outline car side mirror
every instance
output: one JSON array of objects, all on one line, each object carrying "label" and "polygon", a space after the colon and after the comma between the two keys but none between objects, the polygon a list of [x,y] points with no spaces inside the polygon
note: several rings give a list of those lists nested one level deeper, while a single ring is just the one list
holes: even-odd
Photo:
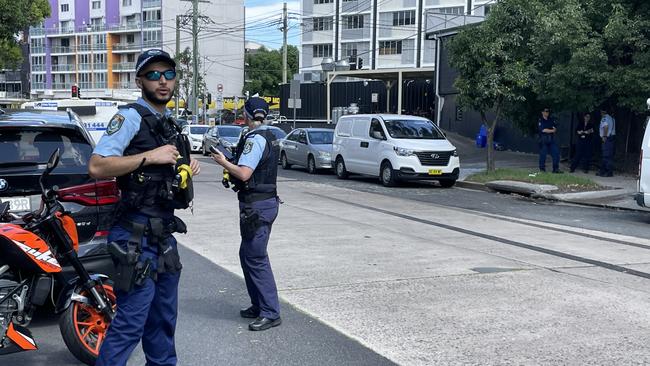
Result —
[{"label": "car side mirror", "polygon": [[386,139],[384,135],[379,131],[373,131],[371,136],[376,139],[383,140],[385,140]]},{"label": "car side mirror", "polygon": [[185,129],[181,131],[181,134],[187,136],[189,136],[190,132],[189,134],[189,130]]}]

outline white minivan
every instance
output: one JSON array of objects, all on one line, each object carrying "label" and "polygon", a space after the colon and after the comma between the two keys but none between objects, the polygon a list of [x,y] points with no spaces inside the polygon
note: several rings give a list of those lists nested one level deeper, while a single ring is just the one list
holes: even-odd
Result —
[{"label": "white minivan", "polygon": [[384,186],[395,186],[399,181],[412,180],[436,180],[444,187],[450,187],[454,185],[459,176],[460,164],[456,149],[446,138],[443,132],[429,119],[412,116],[384,114],[345,115],[338,120],[334,134],[332,156],[333,165],[338,178],[345,179],[351,173],[373,176],[378,176]]},{"label": "white minivan", "polygon": [[[650,116],[646,122],[646,127],[641,149],[639,165],[639,178],[637,186],[636,202],[643,207],[650,207]],[[648,109],[650,109],[650,99],[648,99]]]}]

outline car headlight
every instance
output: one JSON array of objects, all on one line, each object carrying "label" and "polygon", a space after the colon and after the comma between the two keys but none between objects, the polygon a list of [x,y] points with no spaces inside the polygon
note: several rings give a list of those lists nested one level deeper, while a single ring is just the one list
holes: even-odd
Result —
[{"label": "car headlight", "polygon": [[324,160],[330,160],[331,158],[331,153],[329,152],[323,151],[319,151],[319,157]]},{"label": "car headlight", "polygon": [[398,156],[411,156],[415,155],[415,154],[414,150],[402,148],[395,146],[393,148],[395,152]]},{"label": "car headlight", "polygon": [[453,150],[452,155],[452,156],[457,157],[458,157],[458,153],[457,150]]}]

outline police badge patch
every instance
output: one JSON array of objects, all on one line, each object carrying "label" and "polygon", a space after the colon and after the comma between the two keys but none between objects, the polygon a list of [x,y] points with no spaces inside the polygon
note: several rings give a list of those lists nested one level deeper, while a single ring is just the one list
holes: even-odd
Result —
[{"label": "police badge patch", "polygon": [[243,154],[247,154],[251,152],[253,147],[253,141],[251,140],[247,140],[245,144]]},{"label": "police badge patch", "polygon": [[106,131],[107,135],[111,135],[118,131],[122,126],[123,123],[125,119],[125,117],[120,114],[115,114],[108,124],[107,127]]}]

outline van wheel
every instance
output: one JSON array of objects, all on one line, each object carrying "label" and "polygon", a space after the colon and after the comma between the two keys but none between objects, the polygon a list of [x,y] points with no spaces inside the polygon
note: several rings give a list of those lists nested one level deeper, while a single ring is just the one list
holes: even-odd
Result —
[{"label": "van wheel", "polygon": [[335,166],[335,171],[338,179],[346,179],[349,177],[349,173],[346,169],[345,164],[343,158],[339,157],[336,159]]},{"label": "van wheel", "polygon": [[380,179],[383,185],[387,187],[393,187],[397,185],[397,181],[395,177],[395,173],[392,166],[389,162],[384,162],[382,165],[380,172]]},{"label": "van wheel", "polygon": [[316,174],[317,172],[315,161],[314,157],[310,154],[308,157],[307,168],[309,174]]},{"label": "van wheel", "polygon": [[286,155],[287,154],[283,151],[281,154],[281,165],[283,169],[287,170],[291,168],[291,164],[289,164]]},{"label": "van wheel", "polygon": [[443,188],[449,188],[453,187],[456,181],[455,179],[449,179],[445,180],[440,180],[439,183]]}]

